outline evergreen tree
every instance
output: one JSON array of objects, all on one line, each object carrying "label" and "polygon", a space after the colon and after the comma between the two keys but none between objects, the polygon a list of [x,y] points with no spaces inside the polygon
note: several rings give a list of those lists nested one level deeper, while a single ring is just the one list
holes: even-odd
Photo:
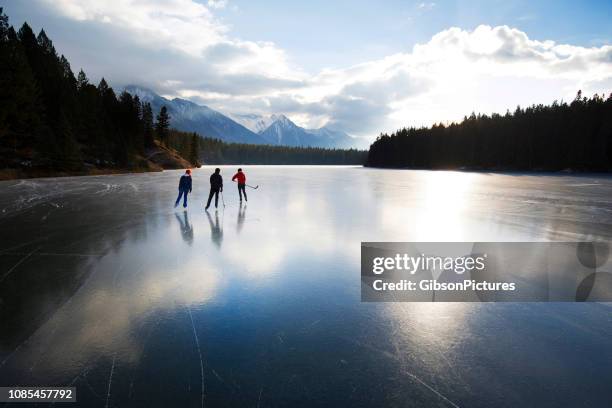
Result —
[{"label": "evergreen tree", "polygon": [[82,91],[88,84],[89,86],[89,81],[84,71],[82,69],[78,72],[76,87],[77,85],[77,90]]},{"label": "evergreen tree", "polygon": [[39,33],[37,40],[38,44],[44,53],[58,57],[57,56],[57,54],[52,42],[48,37],[45,32],[43,28]]},{"label": "evergreen tree", "polygon": [[197,134],[193,133],[191,137],[190,149],[189,151],[188,160],[196,167],[199,163],[199,138]]},{"label": "evergreen tree", "polygon": [[99,94],[103,97],[109,93],[110,89],[110,88],[104,77],[102,77],[98,85],[98,90]]},{"label": "evergreen tree", "polygon": [[136,153],[141,155],[144,154],[145,145],[144,130],[144,126],[142,118],[142,105],[139,97],[137,95],[133,97],[132,104],[132,116],[131,120],[133,124],[134,138],[134,145]]},{"label": "evergreen tree", "polygon": [[[13,28],[8,25],[8,19],[0,7],[0,148],[10,149],[13,153],[8,153],[0,163],[4,167],[12,166],[8,161],[17,159],[15,152],[19,149],[26,147],[31,147],[39,143],[42,135],[42,111],[37,91],[36,82],[23,47]],[[24,156],[24,159],[33,159],[32,150]]]},{"label": "evergreen tree", "polygon": [[58,132],[56,136],[57,141],[54,162],[54,167],[59,169],[76,170],[80,169],[82,166],[82,162],[78,146],[75,140],[70,123],[63,111],[60,111],[60,117],[58,120]]},{"label": "evergreen tree", "polygon": [[3,13],[3,9],[4,8],[0,7],[0,42],[3,42],[8,41],[9,20],[7,15]]},{"label": "evergreen tree", "polygon": [[170,123],[170,117],[168,114],[166,106],[162,106],[158,115],[157,114],[156,131],[157,135],[160,140],[162,144],[167,145],[168,134]]},{"label": "evergreen tree", "polygon": [[143,132],[144,142],[146,147],[150,147],[154,146],[153,127],[153,114],[152,109],[150,103],[146,102],[142,106],[142,112]]},{"label": "evergreen tree", "polygon": [[100,125],[102,128],[102,132],[107,135],[108,143],[110,145],[116,144],[117,134],[113,121],[116,111],[117,100],[113,90],[108,85],[105,79],[102,77],[97,87],[97,90],[99,101],[97,109],[98,109],[97,115],[100,121]]},{"label": "evergreen tree", "polygon": [[[154,146],[153,131],[153,113],[149,104],[142,104],[139,97],[124,93],[118,97],[103,77],[97,87],[90,83],[82,69],[76,78],[66,57],[58,54],[51,40],[43,29],[36,37],[28,24],[24,23],[17,34],[9,25],[8,18],[0,7],[0,167],[18,167],[31,166],[65,171],[80,170],[84,164],[90,167],[119,167],[126,168],[143,165],[145,138],[147,145]],[[165,110],[159,114],[158,127],[160,136],[166,140],[169,129],[169,117]]]},{"label": "evergreen tree", "polygon": [[103,127],[100,117],[100,101],[98,91],[96,87],[90,83],[84,71],[80,69],[77,80],[78,115],[79,119],[77,129],[78,129],[77,140],[82,144],[84,153],[95,158],[91,164],[98,165],[108,160],[108,142],[103,131]]},{"label": "evergreen tree", "polygon": [[70,64],[63,54],[60,58],[60,63],[62,70],[63,78],[68,82],[71,90],[75,85],[76,87],[76,81],[74,77],[74,73],[72,72]]},{"label": "evergreen tree", "polygon": [[588,98],[580,90],[570,104],[556,101],[547,106],[541,104],[525,108],[517,107],[513,114],[473,115],[464,118],[461,123],[452,123],[448,127],[414,128],[402,128],[391,135],[382,134],[370,147],[367,164],[371,166],[421,168],[454,168],[555,171],[566,169],[608,171],[612,169],[612,98],[605,99],[598,95]]},{"label": "evergreen tree", "polygon": [[[208,164],[327,164],[359,165],[364,164],[367,152],[354,149],[329,149],[314,147],[299,147],[258,145],[235,143],[227,143],[217,139],[201,137],[194,133],[188,133],[170,129],[168,141],[169,146],[191,161],[196,165],[202,161]],[[199,150],[197,157],[192,157],[194,136],[196,138]]]}]

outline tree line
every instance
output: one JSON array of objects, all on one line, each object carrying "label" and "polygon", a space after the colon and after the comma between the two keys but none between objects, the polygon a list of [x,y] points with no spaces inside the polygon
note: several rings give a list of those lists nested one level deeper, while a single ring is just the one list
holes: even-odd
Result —
[{"label": "tree line", "polygon": [[267,164],[271,165],[286,164],[318,164],[341,165],[363,165],[368,152],[354,149],[331,149],[312,147],[294,147],[233,143],[228,143],[215,138],[201,137],[195,133],[188,133],[175,130],[170,130],[169,135],[169,146],[177,151],[186,158],[192,157],[194,149],[199,149],[199,158],[206,164]]},{"label": "tree line", "polygon": [[65,55],[59,55],[43,29],[37,36],[26,22],[17,32],[9,23],[8,18],[0,7],[0,168],[39,168],[74,171],[90,168],[131,168],[146,165],[146,149],[156,146],[155,138],[167,143],[170,120],[165,106],[154,116],[150,104],[141,102],[138,97],[124,91],[118,97],[103,77],[97,85],[90,83],[83,69],[75,76]]},{"label": "tree line", "polygon": [[220,140],[203,138],[198,135],[170,129],[170,118],[164,105],[158,114],[153,112],[150,104],[125,91],[117,95],[103,77],[97,85],[91,84],[83,69],[75,76],[66,57],[58,54],[52,42],[43,29],[36,35],[26,21],[17,32],[10,23],[0,6],[0,169],[47,169],[53,171],[78,172],[93,168],[126,169],[147,168],[147,158],[161,145],[175,149],[181,156],[194,165],[202,161],[207,163],[308,164],[363,164],[366,155],[364,151],[314,148],[296,148],[226,143]]},{"label": "tree line", "polygon": [[57,52],[43,29],[37,36],[26,22],[17,32],[11,25],[0,6],[0,168],[45,168],[57,170],[80,170],[88,168],[138,168],[146,165],[147,151],[161,144],[174,148],[191,163],[232,164],[363,164],[382,167],[495,169],[506,170],[576,170],[609,171],[612,167],[612,95],[584,97],[580,91],[571,103],[554,101],[551,105],[534,105],[527,108],[517,107],[513,113],[485,115],[474,113],[459,123],[438,124],[428,128],[403,128],[391,134],[381,134],[366,152],[354,150],[256,145],[232,143],[170,129],[170,118],[165,106],[155,115],[149,104],[126,92],[117,95],[103,77],[97,85],[91,84],[82,69],[75,78],[68,60]]},{"label": "tree line", "polygon": [[434,169],[455,168],[513,170],[532,170],[555,171],[567,169],[585,171],[609,171],[612,167],[612,94],[607,97],[596,94],[590,98],[584,97],[580,90],[570,103],[556,101],[549,105],[534,105],[527,108],[517,107],[513,113],[487,115],[473,114],[459,123],[453,123],[447,126],[440,124],[427,128],[403,128],[391,134],[381,134],[371,146],[367,158],[367,165],[377,167],[400,167]]}]

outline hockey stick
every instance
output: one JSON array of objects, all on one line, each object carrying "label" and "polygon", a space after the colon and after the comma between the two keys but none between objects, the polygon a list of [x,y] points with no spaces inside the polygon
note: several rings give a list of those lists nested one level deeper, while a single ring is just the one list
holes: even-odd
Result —
[{"label": "hockey stick", "polygon": [[[246,184],[245,184],[246,186],[251,188],[254,189],[258,189],[259,185],[253,186]],[[232,181],[236,182],[235,180]]]}]

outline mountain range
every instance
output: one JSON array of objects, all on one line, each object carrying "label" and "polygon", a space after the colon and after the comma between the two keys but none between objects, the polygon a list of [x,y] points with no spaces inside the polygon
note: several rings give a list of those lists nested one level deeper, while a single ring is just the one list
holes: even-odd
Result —
[{"label": "mountain range", "polygon": [[304,146],[334,148],[348,148],[358,146],[357,139],[341,131],[324,127],[317,129],[306,129],[297,125],[284,115],[280,114],[275,114],[268,116],[253,114],[231,114],[225,115],[208,107],[181,98],[167,99],[148,89],[130,84],[123,89],[132,95],[139,97],[141,101],[150,103],[155,114],[165,105],[171,118],[171,126],[179,130],[189,132],[196,132],[202,136],[217,138],[227,142],[292,146]]}]

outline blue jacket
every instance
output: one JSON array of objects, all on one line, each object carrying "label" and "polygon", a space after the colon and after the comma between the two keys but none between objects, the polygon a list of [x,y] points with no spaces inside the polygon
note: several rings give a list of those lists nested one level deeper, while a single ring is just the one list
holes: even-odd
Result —
[{"label": "blue jacket", "polygon": [[185,175],[183,175],[180,179],[179,186],[179,190],[182,191],[187,191],[191,192],[192,190],[192,181],[191,176]]}]

